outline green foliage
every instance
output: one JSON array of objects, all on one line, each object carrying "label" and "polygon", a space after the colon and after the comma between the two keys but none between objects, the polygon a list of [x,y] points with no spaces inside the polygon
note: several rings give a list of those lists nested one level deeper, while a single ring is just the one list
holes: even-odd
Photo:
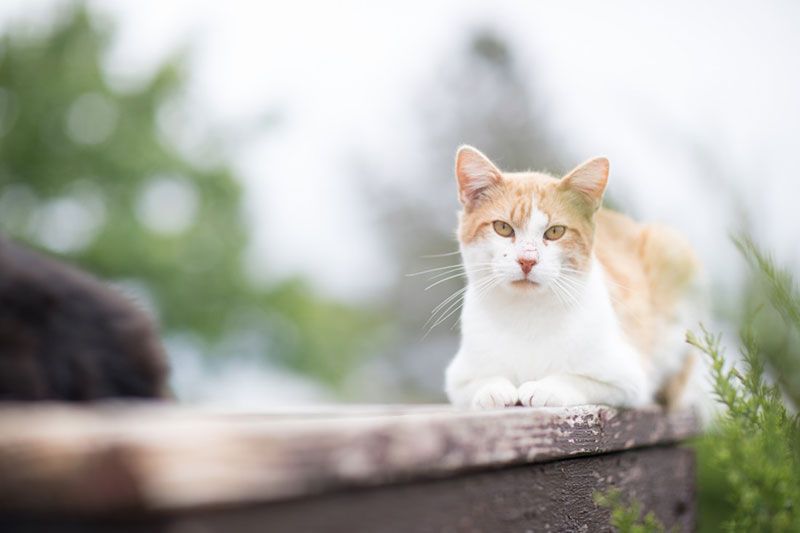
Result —
[{"label": "green foliage", "polygon": [[733,504],[728,497],[731,492],[726,479],[726,473],[720,470],[714,459],[717,448],[717,436],[715,431],[698,438],[691,444],[696,453],[697,513],[697,531],[707,533],[715,533],[721,530],[720,524],[724,523],[734,512]]},{"label": "green foliage", "polygon": [[[33,43],[7,36],[4,40],[5,53],[0,68],[0,82],[13,106],[12,123],[0,146],[0,189],[20,196],[29,193],[33,207],[13,218],[4,217],[5,229],[23,239],[41,242],[29,229],[36,224],[37,213],[61,199],[101,205],[103,222],[88,246],[54,250],[68,253],[80,264],[108,279],[142,279],[156,298],[161,320],[166,328],[185,328],[214,336],[222,333],[222,317],[246,290],[238,273],[241,250],[245,243],[245,233],[238,216],[240,189],[226,169],[201,170],[178,155],[159,136],[158,114],[162,106],[181,88],[178,64],[164,65],[146,86],[133,94],[118,94],[106,86],[100,62],[104,49],[105,36],[96,32],[86,11],[79,11],[42,41]],[[137,214],[136,205],[143,190],[158,176],[174,176],[199,198],[193,224],[183,232],[165,235],[149,231]],[[111,122],[108,138],[92,137],[92,127],[100,122]],[[81,111],[81,97],[94,99]]]},{"label": "green foliage", "polygon": [[610,524],[620,533],[661,533],[665,531],[665,527],[651,511],[643,516],[642,504],[634,499],[626,503],[619,489],[611,489],[604,492],[594,492],[593,498],[596,505],[610,510],[611,514]]},{"label": "green foliage", "polygon": [[[755,284],[768,299],[770,310],[774,314],[770,316],[772,329],[759,335],[759,344],[764,360],[769,366],[783,393],[788,396],[795,408],[800,407],[800,346],[797,339],[800,334],[800,296],[793,278],[789,271],[777,268],[772,258],[765,254],[746,236],[735,240],[736,245],[759,275],[755,279]],[[768,349],[764,349],[765,333],[780,340],[777,344],[773,343]],[[755,318],[751,312],[744,323],[752,324]],[[751,332],[756,328],[748,328]]]},{"label": "green foliage", "polygon": [[[182,62],[178,57],[159,68],[151,79],[135,90],[119,91],[108,85],[102,65],[109,33],[78,4],[45,35],[11,31],[0,42],[0,228],[13,237],[64,256],[101,277],[134,285],[153,303],[165,333],[188,333],[200,340],[208,353],[226,352],[230,337],[257,335],[261,353],[335,385],[364,352],[363,338],[379,321],[352,308],[318,297],[301,281],[291,281],[269,290],[255,288],[244,275],[243,257],[248,238],[240,210],[242,190],[221,158],[178,150],[165,124],[179,106],[183,92]],[[182,202],[184,213],[183,227],[159,227],[157,218],[180,210]],[[85,225],[77,239],[63,233],[79,223]],[[149,210],[142,207],[148,193],[157,200]]]},{"label": "green foliage", "polygon": [[[701,335],[687,334],[687,341],[702,350],[710,359],[715,394],[726,409],[713,433],[702,440],[700,460],[710,462],[703,468],[711,468],[722,475],[728,506],[723,525],[727,531],[800,531],[800,419],[786,408],[784,398],[796,403],[798,390],[797,353],[763,352],[750,319],[745,322],[741,332],[741,369],[727,365],[720,344],[720,338],[703,329]],[[758,272],[771,304],[784,318],[786,326],[794,336],[800,332],[800,299],[790,274],[775,267],[774,262],[747,239],[741,239],[736,243]]]}]

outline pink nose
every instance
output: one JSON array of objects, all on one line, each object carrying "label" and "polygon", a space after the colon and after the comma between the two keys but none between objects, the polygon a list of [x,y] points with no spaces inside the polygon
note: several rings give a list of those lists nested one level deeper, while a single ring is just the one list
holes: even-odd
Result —
[{"label": "pink nose", "polygon": [[537,260],[533,259],[523,258],[518,258],[518,262],[522,270],[525,275],[529,274],[533,267],[537,264]]}]

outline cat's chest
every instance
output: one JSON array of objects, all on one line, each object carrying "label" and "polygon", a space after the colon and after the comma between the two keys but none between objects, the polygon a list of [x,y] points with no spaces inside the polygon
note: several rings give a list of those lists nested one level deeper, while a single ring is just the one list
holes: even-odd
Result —
[{"label": "cat's chest", "polygon": [[608,338],[614,331],[613,322],[606,317],[608,311],[601,306],[592,305],[593,301],[586,301],[580,306],[569,308],[559,305],[553,306],[541,305],[522,307],[484,300],[475,302],[467,301],[462,318],[463,347],[469,352],[480,354],[522,382],[543,377],[555,373],[572,371],[584,364],[587,358],[595,358],[608,348]]},{"label": "cat's chest", "polygon": [[545,317],[533,317],[528,321],[517,323],[515,327],[505,327],[502,323],[494,327],[498,345],[502,347],[501,357],[507,358],[509,364],[519,372],[524,373],[547,373],[565,368],[579,354],[585,349],[585,339],[581,338],[577,332],[567,324],[555,322]]},{"label": "cat's chest", "polygon": [[536,310],[526,312],[510,313],[505,310],[495,310],[488,313],[483,309],[471,311],[468,307],[463,318],[464,344],[469,350],[484,353],[514,373],[529,379],[554,372],[566,370],[591,349],[591,345],[595,341],[593,331],[586,329],[579,316],[560,313],[558,311]]}]

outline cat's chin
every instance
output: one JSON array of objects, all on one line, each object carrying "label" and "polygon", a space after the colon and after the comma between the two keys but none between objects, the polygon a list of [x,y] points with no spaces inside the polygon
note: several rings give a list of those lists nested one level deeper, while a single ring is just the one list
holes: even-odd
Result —
[{"label": "cat's chin", "polygon": [[510,286],[518,290],[534,290],[540,288],[541,284],[538,282],[527,279],[520,280],[511,281]]}]

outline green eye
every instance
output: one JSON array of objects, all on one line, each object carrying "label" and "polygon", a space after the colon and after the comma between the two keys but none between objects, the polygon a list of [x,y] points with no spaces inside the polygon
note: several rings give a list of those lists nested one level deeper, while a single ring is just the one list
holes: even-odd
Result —
[{"label": "green eye", "polygon": [[565,233],[566,227],[562,225],[555,225],[550,227],[545,231],[544,236],[545,239],[553,241],[560,239]]},{"label": "green eye", "polygon": [[513,236],[514,232],[513,228],[507,223],[503,221],[498,220],[493,222],[493,227],[497,234],[503,237],[509,237]]}]

